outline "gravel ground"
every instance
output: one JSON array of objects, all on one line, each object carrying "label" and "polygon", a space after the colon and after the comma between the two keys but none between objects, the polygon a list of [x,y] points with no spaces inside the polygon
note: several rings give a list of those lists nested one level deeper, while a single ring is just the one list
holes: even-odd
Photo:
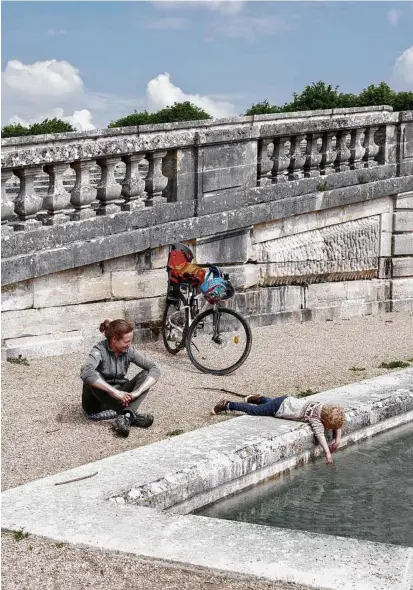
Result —
[{"label": "gravel ground", "polygon": [[[143,404],[141,409],[155,414],[155,424],[148,430],[134,428],[128,439],[115,438],[108,423],[90,423],[85,419],[80,404],[81,383],[78,374],[84,355],[75,354],[29,361],[30,366],[2,363],[2,489],[7,489],[35,479],[157,441],[178,430],[188,431],[229,418],[211,416],[210,411],[215,402],[224,396],[235,400],[239,398],[207,388],[225,388],[245,395],[258,392],[268,395],[292,394],[307,390],[320,391],[389,372],[378,367],[382,361],[405,360],[413,358],[413,313],[399,313],[355,318],[345,321],[266,327],[253,330],[253,347],[249,359],[237,372],[224,378],[200,374],[190,363],[184,351],[176,357],[169,356],[159,342],[145,346],[144,352],[161,366],[162,376]],[[287,586],[243,581],[206,572],[189,570],[130,557],[71,547],[58,547],[55,543],[35,538],[17,541],[8,532],[2,536],[2,590],[98,588],[109,590],[132,588],[224,588],[239,590],[274,588],[287,590]]]}]

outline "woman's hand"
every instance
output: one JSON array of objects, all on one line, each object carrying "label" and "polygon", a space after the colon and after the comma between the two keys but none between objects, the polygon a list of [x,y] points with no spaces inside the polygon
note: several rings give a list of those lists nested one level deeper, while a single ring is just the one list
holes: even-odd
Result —
[{"label": "woman's hand", "polygon": [[339,443],[337,443],[334,439],[331,443],[330,441],[329,447],[331,452],[335,452],[337,451],[339,447]]},{"label": "woman's hand", "polygon": [[131,394],[127,392],[117,391],[116,390],[116,395],[114,395],[115,398],[119,400],[124,407],[126,407],[131,403],[132,399],[132,398]]}]

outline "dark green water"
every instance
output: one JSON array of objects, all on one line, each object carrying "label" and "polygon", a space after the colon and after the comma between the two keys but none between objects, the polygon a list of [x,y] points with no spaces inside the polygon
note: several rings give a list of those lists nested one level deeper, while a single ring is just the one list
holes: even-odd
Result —
[{"label": "dark green water", "polygon": [[334,454],[334,466],[326,465],[323,459],[297,469],[277,480],[265,483],[197,511],[198,515],[326,534],[342,536],[406,546],[413,546],[413,425],[409,424],[350,447]]}]

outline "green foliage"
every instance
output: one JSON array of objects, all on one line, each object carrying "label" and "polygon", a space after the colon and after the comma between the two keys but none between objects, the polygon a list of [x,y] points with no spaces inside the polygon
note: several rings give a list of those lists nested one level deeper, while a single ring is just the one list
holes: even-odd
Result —
[{"label": "green foliage", "polygon": [[405,368],[410,366],[408,362],[397,360],[396,361],[384,362],[380,364],[379,368],[391,369],[400,368]]},{"label": "green foliage", "polygon": [[127,126],[154,124],[159,124],[175,122],[183,122],[187,121],[211,119],[211,117],[207,112],[188,101],[180,103],[174,103],[174,105],[162,109],[155,113],[148,113],[147,111],[139,112],[135,111],[134,113],[110,123],[108,128],[113,128]]},{"label": "green foliage", "polygon": [[253,115],[270,114],[277,113],[281,112],[281,108],[274,105],[270,105],[266,98],[263,102],[254,104],[244,113],[246,116]]},{"label": "green foliage", "polygon": [[350,93],[340,93],[338,85],[335,87],[322,81],[307,85],[301,93],[293,93],[293,99],[291,103],[286,103],[282,106],[270,105],[267,99],[260,103],[253,104],[245,113],[245,115],[253,115],[273,113],[318,110],[337,108],[344,108],[387,105],[393,107],[394,111],[413,110],[413,92],[397,92],[392,90],[387,83],[383,82],[377,85],[371,85],[366,88],[358,95]]},{"label": "green foliage", "polygon": [[15,541],[20,541],[24,539],[28,538],[29,534],[28,532],[24,532],[23,529],[19,529],[21,530],[14,531],[13,534]]},{"label": "green foliage", "polygon": [[46,134],[62,133],[75,131],[75,128],[69,123],[59,119],[55,118],[53,119],[45,119],[43,122],[35,123],[28,127],[23,126],[20,124],[12,124],[2,128],[2,138],[16,137]]}]

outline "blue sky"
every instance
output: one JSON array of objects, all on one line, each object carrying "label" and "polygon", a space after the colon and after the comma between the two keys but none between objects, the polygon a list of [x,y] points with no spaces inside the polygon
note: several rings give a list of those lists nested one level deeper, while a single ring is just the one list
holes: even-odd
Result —
[{"label": "blue sky", "polygon": [[385,80],[398,90],[413,90],[413,2],[248,2],[236,1],[192,2],[155,1],[137,2],[7,2],[2,2],[2,125],[11,120],[29,122],[49,116],[73,117],[78,127],[104,127],[113,119],[139,109],[157,110],[176,100],[189,99],[210,111],[215,116],[238,115],[253,103],[267,98],[270,102],[279,104],[291,99],[292,91],[300,91],[307,84],[321,79],[348,92],[358,92],[368,85]]}]

